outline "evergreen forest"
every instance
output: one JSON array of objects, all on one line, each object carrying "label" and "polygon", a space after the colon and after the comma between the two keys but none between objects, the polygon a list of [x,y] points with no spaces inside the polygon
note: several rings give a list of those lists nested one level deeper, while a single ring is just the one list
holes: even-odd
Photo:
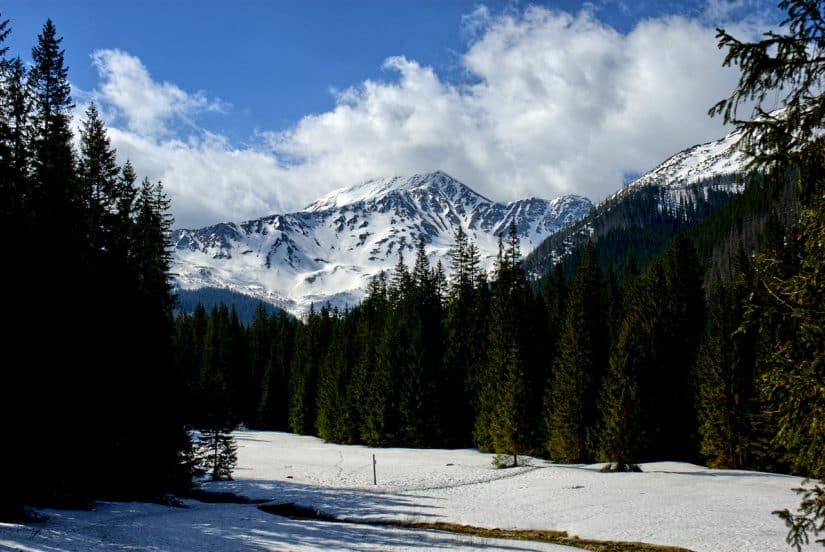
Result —
[{"label": "evergreen forest", "polygon": [[[622,275],[599,257],[598,242],[584,242],[576,251],[577,262],[570,277],[561,262],[540,282],[529,279],[522,265],[515,227],[503,238],[493,274],[484,274],[473,242],[460,230],[456,235],[449,268],[429,265],[422,241],[408,262],[400,255],[394,270],[373,279],[364,302],[350,309],[313,308],[302,321],[258,307],[250,325],[241,323],[235,309],[223,305],[208,311],[201,306],[175,320],[178,370],[190,384],[188,412],[208,412],[221,405],[230,424],[316,435],[330,442],[413,447],[474,447],[499,454],[504,465],[515,464],[523,453],[566,463],[605,461],[622,470],[644,461],[676,459],[723,467],[811,472],[814,466],[800,458],[801,450],[775,442],[780,422],[765,413],[773,408],[762,386],[776,328],[751,317],[760,297],[755,258],[765,252],[784,255],[800,204],[791,175],[762,177],[688,230],[676,234],[663,248],[643,250],[644,264],[632,256],[622,260]],[[648,203],[647,195],[625,200],[626,210],[631,202]]]},{"label": "evergreen forest", "polygon": [[[300,320],[259,303],[250,316],[217,301],[176,309],[170,274],[170,205],[161,183],[142,179],[128,160],[120,166],[97,107],[88,105],[75,132],[67,66],[56,27],[48,20],[34,43],[31,67],[2,47],[12,28],[0,21],[0,232],[6,238],[0,287],[6,291],[5,360],[0,371],[0,417],[4,438],[0,472],[7,476],[0,499],[0,517],[26,517],[26,505],[87,507],[96,499],[161,500],[168,493],[186,493],[194,475],[228,479],[237,452],[230,433],[238,425],[316,435],[327,441],[383,447],[475,447],[494,454],[499,467],[518,465],[526,454],[562,463],[605,462],[608,471],[631,471],[647,460],[684,460],[716,467],[779,471],[825,479],[825,187],[825,150],[822,136],[825,23],[820,2],[783,1],[786,34],[767,33],[761,42],[743,43],[720,29],[719,46],[742,72],[737,88],[710,111],[744,132],[743,146],[751,161],[747,172],[713,184],[721,189],[736,179],[745,186],[742,194],[710,193],[708,202],[676,205],[666,218],[657,207],[662,189],[617,195],[609,216],[592,216],[523,260],[516,228],[502,234],[493,272],[482,271],[477,247],[463,231],[456,232],[448,266],[430,265],[423,243],[399,256],[394,270],[373,279],[362,303],[340,311],[319,304]],[[781,512],[798,544],[825,519],[825,491],[816,483],[804,489],[799,513]],[[781,89],[786,107],[780,114],[762,108],[762,101]]]},{"label": "evergreen forest", "polygon": [[3,362],[0,371],[0,422],[4,439],[0,468],[4,481],[0,501],[0,517],[26,517],[25,505],[88,507],[94,499],[157,499],[166,493],[186,489],[191,482],[191,448],[178,395],[184,384],[174,367],[173,299],[170,294],[169,203],[161,183],[138,178],[137,169],[127,161],[119,165],[97,108],[93,103],[84,111],[77,134],[72,124],[73,102],[60,38],[52,21],[46,21],[32,51],[31,67],[2,46],[11,31],[9,20],[0,21],[0,232],[4,237],[3,268],[0,272],[0,289],[4,290]]}]

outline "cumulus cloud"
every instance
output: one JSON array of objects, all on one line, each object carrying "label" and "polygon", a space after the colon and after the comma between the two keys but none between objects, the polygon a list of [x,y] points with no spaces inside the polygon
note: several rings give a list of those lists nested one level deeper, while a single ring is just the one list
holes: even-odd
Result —
[{"label": "cumulus cloud", "polygon": [[482,8],[472,14],[470,25],[478,38],[461,59],[474,84],[457,87],[443,82],[432,70],[404,57],[389,58],[384,67],[399,74],[397,82],[368,81],[342,95],[334,111],[307,117],[287,132],[273,136],[274,150],[297,158],[329,180],[343,184],[378,175],[444,169],[492,198],[511,200],[527,195],[552,196],[562,193],[580,193],[599,200],[620,186],[625,175],[645,171],[676,151],[692,144],[720,137],[725,131],[718,120],[709,120],[706,110],[736,84],[736,71],[722,68],[713,28],[698,21],[677,17],[643,20],[626,35],[600,22],[590,9],[575,15],[531,6],[520,13],[494,17]]},{"label": "cumulus cloud", "polygon": [[92,61],[103,82],[96,95],[98,100],[115,109],[118,114],[124,117],[127,128],[137,133],[151,135],[168,134],[168,123],[175,119],[189,120],[190,116],[203,111],[223,111],[224,105],[218,100],[209,100],[203,92],[188,93],[172,83],[154,81],[149,72],[139,58],[117,49],[96,50],[92,55]]},{"label": "cumulus cloud", "polygon": [[110,136],[121,160],[131,159],[140,175],[146,175],[152,180],[162,180],[171,199],[176,227],[197,227],[224,221],[240,221],[280,212],[282,206],[291,205],[300,192],[289,184],[294,181],[278,165],[273,155],[256,149],[232,147],[222,136],[206,133],[184,140],[174,138],[159,140],[126,130],[111,127]]},{"label": "cumulus cloud", "polygon": [[[719,120],[707,118],[707,109],[736,85],[737,70],[723,68],[709,14],[696,19],[675,16],[643,20],[624,34],[598,20],[596,10],[586,9],[576,15],[539,7],[493,14],[482,6],[464,19],[465,30],[473,40],[460,59],[468,77],[465,84],[446,83],[432,68],[402,56],[390,57],[383,63],[388,79],[368,80],[336,94],[336,106],[328,112],[306,116],[293,127],[261,133],[259,146],[237,149],[220,136],[200,130],[189,132],[184,139],[169,133],[174,119],[193,117],[198,111],[221,109],[221,104],[199,93],[190,94],[170,83],[155,83],[138,58],[112,49],[94,55],[102,81],[98,92],[103,102],[115,108],[125,125],[116,125],[112,137],[123,158],[127,156],[142,170],[168,183],[179,225],[188,226],[255,217],[300,208],[328,190],[378,176],[444,170],[494,200],[512,200],[527,196],[551,197],[573,192],[598,200],[620,187],[626,175],[646,172],[668,156],[688,146],[723,136],[726,131]],[[765,25],[750,19],[735,24],[738,36],[753,37]],[[707,9],[731,14],[725,2],[710,0]]]}]

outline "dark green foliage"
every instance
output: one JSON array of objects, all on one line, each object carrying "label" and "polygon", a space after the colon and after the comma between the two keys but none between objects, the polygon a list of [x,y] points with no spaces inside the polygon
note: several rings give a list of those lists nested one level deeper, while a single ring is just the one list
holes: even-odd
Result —
[{"label": "dark green foliage", "polygon": [[[756,255],[756,265],[761,277],[756,293],[746,307],[745,322],[757,327],[763,343],[758,355],[762,399],[767,403],[773,423],[778,426],[774,442],[792,452],[791,463],[795,471],[821,478],[825,476],[825,436],[820,423],[825,415],[825,334],[825,257],[822,250],[825,234],[825,201],[817,196],[803,209],[799,224],[785,236],[780,249],[768,249]],[[797,254],[790,258],[785,254],[789,250]]]},{"label": "dark green foliage", "polygon": [[[725,66],[737,65],[741,71],[739,81],[729,97],[718,102],[710,111],[710,115],[722,115],[726,123],[732,123],[743,132],[742,144],[750,159],[750,166],[759,169],[766,167],[797,167],[799,162],[821,165],[815,159],[819,156],[818,147],[811,147],[818,141],[825,105],[820,83],[825,75],[823,56],[825,50],[823,4],[818,0],[781,0],[778,6],[788,14],[780,26],[781,32],[767,31],[762,40],[755,42],[742,42],[720,28],[717,33],[718,47],[726,50]],[[802,190],[812,191],[820,185],[817,181],[802,180]],[[782,105],[782,111],[765,111],[765,101],[771,106]],[[740,114],[740,109],[750,108],[744,119]]]},{"label": "dark green foliage", "polygon": [[474,432],[477,444],[482,448],[513,457],[512,465],[518,465],[518,455],[535,451],[536,429],[533,422],[536,412],[535,389],[541,387],[542,378],[532,368],[538,365],[534,329],[541,326],[535,312],[533,297],[524,272],[520,265],[519,241],[515,228],[511,223],[506,246],[501,244],[496,270],[496,278],[493,284],[487,345],[486,363],[480,375],[479,388],[479,411]]},{"label": "dark green foliage", "polygon": [[333,325],[330,344],[324,361],[321,365],[318,383],[317,412],[316,424],[318,436],[327,441],[342,443],[352,443],[357,441],[359,421],[356,405],[349,400],[349,395],[352,390],[352,372],[355,364],[354,347],[354,334],[359,318],[352,315],[340,318],[336,315]]},{"label": "dark green foliage", "polygon": [[737,175],[726,175],[700,181],[685,187],[684,194],[687,199],[675,204],[669,200],[666,186],[649,185],[609,198],[580,221],[549,237],[527,256],[524,262],[525,270],[531,274],[546,274],[559,261],[566,275],[571,278],[581,263],[587,241],[593,241],[600,267],[613,266],[620,279],[625,275],[627,261],[632,258],[639,268],[644,268],[656,256],[663,252],[675,235],[690,228],[725,205],[735,194],[730,187],[736,183]]},{"label": "dark green foliage", "polygon": [[[0,369],[3,408],[0,417],[14,455],[4,453],[2,472],[16,474],[0,498],[0,510],[19,508],[21,504],[75,504],[97,498],[152,498],[190,485],[189,444],[177,398],[184,384],[172,361],[172,301],[170,297],[168,235],[170,229],[169,204],[160,185],[146,182],[140,192],[135,186],[136,175],[128,162],[121,171],[96,107],[90,107],[82,121],[77,152],[73,144],[70,87],[59,35],[51,21],[46,22],[33,50],[30,70],[17,58],[9,61],[0,46],[0,227],[14,242],[4,255],[18,269],[2,276],[2,288],[14,290],[4,306],[14,328],[3,343],[7,354],[16,359]],[[8,35],[8,24],[0,22],[0,39]],[[23,410],[8,410],[10,404],[25,405]],[[42,428],[51,430],[45,439]]]},{"label": "dark green foliage", "polygon": [[292,358],[289,385],[289,427],[294,433],[309,434],[315,432],[317,408],[318,375],[329,343],[333,321],[329,308],[324,305],[318,313],[312,308],[305,323],[297,328],[294,351]]},{"label": "dark green foliage", "polygon": [[704,322],[704,294],[702,288],[702,269],[693,246],[686,236],[680,235],[673,240],[665,254],[664,269],[664,287],[653,287],[651,291],[662,309],[662,316],[657,334],[661,355],[657,360],[658,371],[655,376],[658,407],[653,415],[658,419],[661,440],[657,439],[660,450],[667,458],[686,460],[696,460],[697,429],[694,408],[694,381],[692,372]]},{"label": "dark green foliage", "polygon": [[764,408],[758,397],[756,365],[757,337],[754,326],[743,326],[744,311],[754,283],[754,275],[744,250],[741,246],[733,264],[731,278],[724,283],[718,282],[708,290],[708,314],[705,330],[696,365],[698,388],[697,411],[701,438],[701,453],[712,467],[745,468],[765,465],[761,449],[767,444],[759,440]]},{"label": "dark green foliage", "polygon": [[788,543],[801,552],[802,546],[810,543],[811,535],[816,542],[825,545],[825,538],[815,539],[818,535],[825,534],[825,487],[818,484],[794,489],[802,498],[797,514],[793,514],[788,509],[772,512],[784,520],[789,529],[789,533],[786,539]]},{"label": "dark green foliage", "polygon": [[197,439],[196,445],[197,471],[208,475],[210,481],[231,480],[233,470],[237,462],[237,446],[230,432],[231,428],[211,429],[203,431]]},{"label": "dark green foliage", "polygon": [[639,277],[635,276],[626,283],[627,312],[620,327],[615,345],[609,359],[609,367],[602,390],[600,405],[602,417],[601,446],[601,457],[609,461],[614,471],[627,471],[641,458],[645,445],[645,422],[640,394],[644,371],[650,364],[650,343],[646,340],[651,331],[645,330],[655,318],[655,305]]},{"label": "dark green foliage", "polygon": [[591,241],[588,245],[584,260],[572,282],[567,302],[566,315],[553,365],[545,416],[545,421],[549,437],[547,449],[553,459],[564,462],[580,462],[594,459],[598,443],[598,399],[602,378],[607,368],[607,359],[609,347],[609,334],[602,294],[602,275],[596,259],[595,248]]},{"label": "dark green foliage", "polygon": [[359,429],[361,440],[371,446],[388,445],[392,436],[391,432],[395,425],[393,421],[393,387],[391,366],[382,361],[382,357],[388,354],[382,333],[389,322],[390,310],[386,278],[383,272],[371,282],[368,294],[361,306],[356,336],[360,348],[354,370],[352,399],[360,406]]},{"label": "dark green foliage", "polygon": [[[33,140],[36,190],[35,192],[48,208],[52,209],[52,214],[62,219],[69,215],[77,215],[80,208],[80,191],[74,176],[74,154],[71,144],[70,112],[74,105],[70,95],[71,89],[68,79],[68,69],[64,63],[64,53],[60,46],[63,38],[58,38],[54,24],[48,19],[32,52],[33,65],[29,75],[29,81],[33,94],[33,120],[36,133]],[[77,224],[80,220],[72,220]]]},{"label": "dark green foliage", "polygon": [[209,310],[222,304],[235,308],[238,318],[243,324],[248,325],[252,323],[256,316],[256,311],[262,304],[268,316],[282,311],[278,307],[255,298],[223,288],[200,288],[195,290],[175,289],[176,301],[176,313],[181,314],[192,314],[199,303]]},{"label": "dark green foliage", "polygon": [[[727,50],[725,64],[740,66],[740,80],[730,96],[711,108],[711,114],[722,114],[725,121],[734,123],[743,133],[742,143],[750,157],[750,165],[759,170],[792,171],[796,174],[801,206],[799,220],[783,233],[773,227],[774,239],[754,257],[758,281],[755,294],[746,307],[745,324],[757,326],[761,344],[757,356],[760,390],[776,429],[773,443],[786,449],[794,469],[821,479],[825,476],[825,432],[822,425],[825,414],[825,247],[825,162],[821,132],[825,102],[820,83],[825,73],[825,7],[821,1],[782,0],[778,7],[788,13],[778,31],[769,31],[757,42],[742,42],[723,30],[718,31],[719,47]],[[785,511],[780,514],[790,526],[789,542],[797,545],[808,540],[807,532],[822,530],[824,516],[821,486],[803,494],[801,516],[795,517]],[[762,103],[781,101],[782,111],[767,112]],[[738,115],[741,107],[754,105],[748,119]]]},{"label": "dark green foliage", "polygon": [[437,389],[442,418],[443,443],[447,446],[469,446],[477,409],[478,383],[482,368],[485,364],[484,348],[478,346],[486,340],[487,333],[489,302],[487,298],[488,288],[485,276],[479,267],[480,263],[478,251],[460,228],[455,237],[455,244],[451,252],[452,262],[451,269],[452,277],[447,294],[444,318],[444,354],[441,364],[440,384]]}]

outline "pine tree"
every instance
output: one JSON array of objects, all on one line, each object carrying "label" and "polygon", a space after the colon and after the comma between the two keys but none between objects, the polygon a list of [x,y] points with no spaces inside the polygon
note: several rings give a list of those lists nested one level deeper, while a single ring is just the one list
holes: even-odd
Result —
[{"label": "pine tree", "polygon": [[263,303],[259,302],[248,330],[248,372],[250,383],[247,397],[243,400],[248,410],[247,422],[251,428],[265,428],[266,408],[269,398],[273,366],[271,362],[271,350],[273,339],[271,322]]},{"label": "pine tree", "polygon": [[181,463],[181,455],[190,445],[184,426],[184,415],[176,399],[185,393],[182,374],[176,371],[172,347],[174,298],[171,293],[171,258],[169,236],[173,222],[169,210],[169,202],[160,183],[153,185],[144,179],[136,202],[133,231],[130,241],[129,262],[134,284],[131,302],[132,309],[125,321],[134,341],[144,344],[139,348],[134,348],[127,362],[129,383],[121,407],[124,425],[131,427],[123,455],[123,463],[141,475],[133,481],[137,493],[160,492],[164,489],[185,487],[190,479],[187,466]]},{"label": "pine tree", "polygon": [[[711,114],[720,114],[743,131],[743,143],[755,169],[792,167],[797,170],[803,208],[796,231],[786,238],[802,251],[797,269],[789,273],[782,270],[781,258],[768,252],[757,256],[756,265],[760,277],[762,300],[754,304],[748,315],[750,320],[770,321],[773,328],[763,328],[773,339],[773,347],[759,360],[765,369],[760,385],[764,397],[772,408],[778,428],[775,442],[795,452],[795,467],[821,479],[825,476],[825,440],[820,421],[825,419],[825,343],[825,256],[822,249],[825,242],[825,162],[821,132],[825,102],[820,83],[825,73],[825,14],[821,3],[802,0],[782,0],[778,7],[788,12],[779,32],[769,31],[761,41],[750,43],[740,41],[722,29],[718,32],[719,46],[727,50],[725,65],[737,64],[741,70],[740,81],[731,94],[711,109]],[[807,531],[822,531],[825,510],[822,506],[822,483],[812,491],[821,507],[812,509],[811,496],[803,496],[802,515],[794,518],[786,509],[782,514],[791,529],[787,540],[798,547],[808,540]],[[767,99],[773,102],[781,101],[782,111],[769,113],[762,107]],[[743,119],[737,113],[743,105],[754,105],[751,120]]]},{"label": "pine tree", "polygon": [[80,155],[78,161],[78,172],[81,190],[87,213],[87,239],[95,252],[106,251],[114,233],[120,229],[116,225],[120,221],[116,217],[121,199],[121,170],[116,163],[116,152],[111,146],[106,130],[94,102],[87,109],[80,133]]},{"label": "pine tree", "polygon": [[230,432],[232,430],[225,428],[215,428],[202,431],[198,440],[196,453],[200,470],[209,475],[211,481],[231,480],[233,471],[237,463],[237,446]]},{"label": "pine tree", "polygon": [[549,393],[549,402],[546,406],[546,424],[549,434],[547,449],[553,459],[562,462],[578,462],[592,460],[598,447],[598,425],[599,421],[598,400],[603,375],[607,368],[608,334],[602,305],[601,290],[602,280],[593,244],[589,243],[582,263],[571,286],[567,306],[567,314],[560,338],[557,356],[552,368],[552,381]]},{"label": "pine tree", "polygon": [[380,335],[375,353],[375,365],[367,387],[365,409],[363,416],[362,434],[366,443],[372,446],[385,446],[401,443],[401,414],[399,410],[400,376],[401,367],[406,363],[407,320],[401,308],[407,303],[404,294],[411,288],[411,279],[402,257],[401,253],[387,288],[386,314],[383,318],[383,323],[376,335]]},{"label": "pine tree", "polygon": [[639,277],[635,276],[626,283],[625,301],[627,311],[619,330],[616,343],[610,355],[609,366],[600,398],[600,408],[602,412],[601,455],[612,464],[608,467],[612,471],[631,471],[637,469],[636,465],[645,449],[645,425],[640,394],[642,390],[642,382],[650,368],[651,359],[648,329],[651,323],[657,323],[656,307]]},{"label": "pine tree", "polygon": [[383,389],[384,381],[376,385],[378,354],[379,345],[376,336],[380,336],[383,329],[385,319],[388,314],[388,303],[385,274],[381,272],[370,281],[367,294],[360,306],[356,310],[357,314],[352,336],[354,343],[352,354],[353,362],[351,377],[346,387],[346,394],[350,403],[356,440],[370,444],[380,443],[382,439],[381,430],[385,405],[389,402],[388,389]]},{"label": "pine tree", "polygon": [[[8,49],[5,43],[11,31],[8,20],[3,18],[0,22],[0,233],[16,237],[10,240],[4,257],[23,267],[29,266],[26,259],[29,248],[29,222],[26,214],[28,183],[25,174],[16,171],[15,144],[15,96],[25,98],[21,105],[28,105],[27,94],[21,94],[24,89],[25,70],[21,61],[17,60],[17,75],[6,56]],[[31,404],[36,404],[37,394],[32,385],[37,380],[31,373],[34,367],[18,367],[8,360],[0,371],[0,427],[10,452],[0,455],[0,472],[16,475],[8,479],[0,498],[0,519],[25,519],[25,511],[23,505],[32,492],[26,482],[36,474],[31,461],[37,459],[37,455],[46,452],[45,447],[39,445],[29,436],[37,422],[29,419],[15,406],[31,400]],[[0,285],[7,290],[14,290],[3,304],[6,315],[13,323],[8,325],[3,339],[4,351],[8,359],[26,358],[30,353],[27,346],[31,341],[28,336],[34,317],[27,317],[28,292],[34,290],[24,270],[0,270]]]},{"label": "pine tree", "polygon": [[[27,307],[34,312],[50,311],[51,317],[36,323],[51,338],[49,348],[42,347],[34,335],[24,336],[22,346],[29,351],[28,356],[33,365],[38,367],[37,384],[33,381],[23,386],[33,394],[23,399],[45,420],[55,420],[57,439],[48,446],[58,450],[73,448],[90,451],[93,458],[96,445],[87,433],[76,434],[76,428],[86,426],[92,421],[95,409],[94,370],[88,367],[94,355],[85,332],[94,325],[95,312],[86,308],[85,300],[96,293],[88,282],[89,249],[85,241],[85,211],[75,172],[75,165],[70,124],[72,102],[61,42],[51,21],[47,21],[32,51],[33,64],[29,73],[32,111],[32,172],[24,207],[26,230],[32,244],[49,242],[60,235],[60,247],[54,247],[48,258],[25,252],[19,262],[28,267],[27,289],[34,291],[50,284],[55,292],[48,304],[34,297],[35,304]],[[56,501],[73,500],[94,493],[94,468],[84,455],[64,456],[63,467],[56,481],[43,482],[43,489],[32,490],[34,494]],[[49,454],[44,445],[29,444],[33,459],[31,466],[34,471],[47,469],[46,460]],[[60,266],[63,274],[57,290],[49,279],[53,266]],[[23,313],[22,324],[32,328],[36,321]]]},{"label": "pine tree", "polygon": [[530,360],[528,349],[529,336],[526,332],[525,317],[529,318],[529,307],[532,297],[525,275],[520,266],[519,240],[515,225],[510,224],[506,249],[501,240],[495,280],[493,286],[493,297],[489,330],[487,363],[482,374],[479,416],[476,421],[475,436],[480,447],[488,448],[500,454],[512,456],[514,466],[518,464],[518,455],[532,451],[533,439],[532,420],[530,416],[530,379],[526,365]]},{"label": "pine tree", "polygon": [[[3,160],[0,178],[0,203],[4,217],[21,216],[23,208],[29,204],[30,196],[32,153],[32,142],[34,135],[32,116],[32,92],[28,75],[24,62],[18,57],[10,61],[0,59],[2,82],[0,86],[0,156]],[[10,32],[5,29],[0,35],[5,36]]]},{"label": "pine tree", "polygon": [[291,369],[295,346],[295,334],[298,323],[283,311],[272,317],[274,338],[270,358],[267,363],[269,375],[268,393],[266,401],[267,427],[275,429],[284,430],[288,428],[289,396],[289,383],[291,379]]},{"label": "pine tree", "polygon": [[451,277],[447,292],[444,319],[444,351],[439,381],[438,400],[442,419],[451,421],[443,428],[445,445],[452,446],[466,446],[472,442],[472,431],[475,414],[477,386],[480,368],[484,364],[483,355],[486,333],[482,286],[486,288],[486,277],[483,284],[477,281],[480,261],[476,248],[460,227],[454,238],[455,242],[450,252],[451,260]]},{"label": "pine tree", "polygon": [[437,442],[441,434],[440,426],[451,422],[442,420],[438,413],[436,388],[440,385],[438,366],[441,360],[441,300],[438,274],[430,268],[422,238],[418,245],[413,270],[408,279],[402,279],[400,297],[396,310],[399,321],[403,320],[398,327],[403,348],[397,375],[398,395],[398,408],[401,426],[401,443],[410,446],[423,446]]},{"label": "pine tree", "polygon": [[63,227],[78,233],[81,221],[78,213],[82,207],[79,187],[74,178],[74,153],[72,149],[72,132],[70,126],[71,110],[74,106],[70,94],[71,89],[68,79],[68,70],[64,62],[64,52],[60,46],[63,39],[58,37],[54,24],[48,19],[32,52],[33,65],[30,74],[30,80],[33,91],[33,117],[36,134],[34,138],[34,164],[37,201],[43,208],[44,221],[48,223],[49,217],[57,217],[53,225],[67,224]]},{"label": "pine tree", "polygon": [[305,324],[299,327],[296,337],[296,342],[291,371],[290,388],[289,426],[293,432],[301,434],[312,434],[316,428],[315,418],[317,413],[316,407],[319,369],[320,365],[329,345],[331,322],[330,312],[328,306],[323,306],[317,314],[312,307]]},{"label": "pine tree", "polygon": [[765,407],[759,403],[757,390],[756,355],[757,345],[755,328],[751,325],[744,325],[744,309],[755,282],[749,260],[740,244],[729,281],[716,283],[708,292],[708,314],[703,340],[697,357],[698,415],[701,438],[701,452],[711,466],[734,468],[765,468],[764,438],[761,434],[761,412]]},{"label": "pine tree", "polygon": [[[172,366],[172,301],[169,291],[168,204],[158,186],[143,212],[135,208],[134,172],[122,181],[104,127],[95,110],[90,110],[79,139],[80,153],[76,163],[71,124],[72,101],[61,41],[52,22],[47,20],[33,50],[31,71],[18,59],[7,60],[0,40],[0,215],[21,237],[7,253],[22,270],[10,278],[16,292],[6,306],[16,323],[9,355],[26,359],[30,367],[13,380],[0,382],[0,386],[14,391],[16,404],[26,404],[30,415],[0,413],[3,420],[15,420],[15,448],[22,452],[13,471],[28,486],[3,492],[15,502],[74,505],[95,498],[149,498],[188,485],[189,473],[182,461],[189,444],[174,400],[183,386]],[[36,431],[45,424],[55,429],[55,437],[44,443]],[[0,22],[0,39],[8,36],[7,24]],[[42,255],[42,244],[52,244],[49,256]],[[61,279],[53,280],[54,266],[60,267]],[[47,287],[55,292],[44,297],[40,291]]]}]

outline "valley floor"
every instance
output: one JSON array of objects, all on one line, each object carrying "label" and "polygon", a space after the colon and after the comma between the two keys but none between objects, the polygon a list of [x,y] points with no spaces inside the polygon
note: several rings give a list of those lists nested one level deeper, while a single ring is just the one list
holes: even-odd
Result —
[{"label": "valley floor", "polygon": [[[375,449],[327,444],[315,438],[272,432],[238,431],[239,459],[234,481],[206,484],[206,488],[279,503],[293,503],[355,522],[346,524],[312,520],[292,520],[265,513],[250,504],[209,504],[186,500],[187,509],[137,503],[100,503],[94,512],[48,510],[49,522],[29,525],[0,524],[0,549],[45,550],[145,549],[156,550],[421,550],[439,548],[483,550],[571,550],[560,546],[524,541],[509,541],[438,532],[366,524],[377,521],[418,522],[446,522],[493,528],[559,530],[588,539],[642,542],[683,547],[698,552],[791,551],[784,541],[786,528],[771,511],[799,504],[791,489],[803,482],[800,478],[766,473],[709,469],[685,463],[662,462],[642,465],[644,473],[600,474],[598,466],[560,466],[530,458],[527,466],[499,471],[492,466],[490,455],[471,450]],[[372,454],[376,456],[378,485],[373,485]]]}]

